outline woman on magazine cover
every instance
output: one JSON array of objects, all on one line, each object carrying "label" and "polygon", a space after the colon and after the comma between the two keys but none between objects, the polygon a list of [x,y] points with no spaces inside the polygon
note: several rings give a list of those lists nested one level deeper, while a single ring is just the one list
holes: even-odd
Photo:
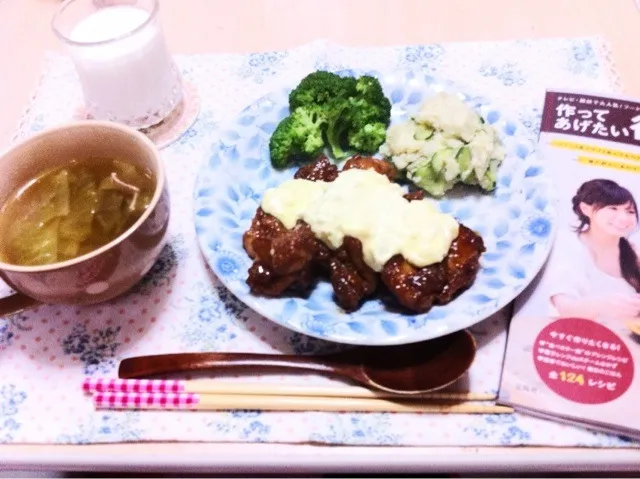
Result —
[{"label": "woman on magazine cover", "polygon": [[549,296],[554,315],[564,317],[572,316],[593,319],[632,319],[640,316],[640,268],[637,251],[627,238],[638,227],[638,212],[635,199],[629,190],[608,179],[594,179],[581,184],[572,200],[572,208],[579,222],[574,230],[559,235],[555,247],[559,253],[554,256],[549,277],[551,281]]}]

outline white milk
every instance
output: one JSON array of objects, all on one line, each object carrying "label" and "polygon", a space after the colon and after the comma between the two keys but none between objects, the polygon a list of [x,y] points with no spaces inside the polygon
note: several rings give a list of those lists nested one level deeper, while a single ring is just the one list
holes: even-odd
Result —
[{"label": "white milk", "polygon": [[[173,64],[160,28],[154,19],[138,31],[124,38],[111,41],[101,45],[71,45],[71,53],[82,87],[87,109],[93,118],[121,122],[137,128],[147,127],[159,122],[179,103],[182,93],[179,75]],[[69,37],[73,42],[88,43],[110,40],[125,34],[142,25],[149,17],[150,13],[144,9],[123,5],[101,9],[80,21],[74,28]]]}]

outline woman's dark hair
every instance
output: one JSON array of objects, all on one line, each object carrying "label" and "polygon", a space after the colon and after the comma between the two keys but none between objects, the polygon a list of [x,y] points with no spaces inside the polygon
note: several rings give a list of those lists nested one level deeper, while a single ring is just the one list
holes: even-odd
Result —
[{"label": "woman's dark hair", "polygon": [[[589,228],[589,218],[581,211],[580,204],[583,203],[593,207],[596,211],[605,207],[632,204],[637,221],[638,219],[638,212],[635,200],[630,191],[613,181],[604,179],[595,179],[586,182],[581,185],[572,200],[573,209],[580,222],[576,229],[579,234]],[[627,239],[623,237],[619,241],[619,260],[622,276],[636,291],[640,293],[640,268],[637,255],[633,248]]]}]

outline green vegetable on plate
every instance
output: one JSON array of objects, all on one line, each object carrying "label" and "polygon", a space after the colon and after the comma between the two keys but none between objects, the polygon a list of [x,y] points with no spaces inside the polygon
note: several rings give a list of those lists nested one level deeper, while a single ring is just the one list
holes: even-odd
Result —
[{"label": "green vegetable on plate", "polygon": [[481,116],[456,96],[448,93],[438,93],[425,101],[418,112],[409,118],[406,122],[391,126],[387,131],[386,139],[380,150],[411,182],[433,196],[440,197],[459,183],[477,186],[486,192],[495,189],[498,169],[505,156],[504,150],[494,128],[484,122]]},{"label": "green vegetable on plate", "polygon": [[391,104],[386,97],[378,80],[372,76],[344,77],[325,71],[316,71],[306,76],[289,95],[289,104],[290,114],[278,124],[270,139],[269,146],[272,165],[277,169],[283,169],[295,162],[311,161],[326,149],[337,160],[342,160],[356,153],[365,154],[375,154],[385,140],[387,128],[390,122]]}]

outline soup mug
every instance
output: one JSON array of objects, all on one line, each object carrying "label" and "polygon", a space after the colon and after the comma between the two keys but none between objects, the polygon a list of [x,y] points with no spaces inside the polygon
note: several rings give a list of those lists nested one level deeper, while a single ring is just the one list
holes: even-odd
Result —
[{"label": "soup mug", "polygon": [[[152,172],[155,180],[154,194],[148,208],[134,224],[109,243],[84,255],[62,262],[36,266],[22,266],[0,261],[0,276],[17,294],[0,299],[0,315],[8,314],[41,302],[56,304],[92,304],[109,300],[129,290],[148,272],[157,259],[164,245],[170,216],[170,203],[164,167],[158,149],[145,135],[131,128],[111,122],[93,121],[79,121],[48,129],[31,136],[0,155],[0,169],[3,173],[3,180],[0,184],[0,209],[15,194],[16,190],[48,170],[66,165],[74,159],[90,159],[95,162],[121,159]],[[0,231],[0,243],[6,232]]]}]

